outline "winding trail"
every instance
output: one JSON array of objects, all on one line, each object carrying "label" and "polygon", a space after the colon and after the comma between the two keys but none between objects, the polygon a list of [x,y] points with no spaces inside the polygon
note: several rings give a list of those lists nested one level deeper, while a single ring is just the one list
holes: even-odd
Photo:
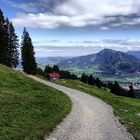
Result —
[{"label": "winding trail", "polygon": [[65,118],[63,122],[59,124],[56,128],[49,136],[45,137],[45,140],[134,140],[133,136],[129,133],[128,133],[126,129],[119,121],[114,115],[111,106],[108,105],[99,99],[82,92],[69,88],[59,85],[46,81],[45,81],[33,76],[28,76],[31,78],[37,81],[54,88],[65,93],[66,94],[71,98],[73,105],[72,110],[69,115]]}]

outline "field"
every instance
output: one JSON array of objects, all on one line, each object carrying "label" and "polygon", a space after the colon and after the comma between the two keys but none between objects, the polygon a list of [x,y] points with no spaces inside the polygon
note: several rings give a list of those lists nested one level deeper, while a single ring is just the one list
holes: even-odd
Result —
[{"label": "field", "polygon": [[[63,70],[67,70],[74,74],[75,74],[79,77],[82,77],[80,76],[84,73],[90,75],[88,74],[98,73],[102,72],[97,68],[99,67],[95,67],[93,68],[88,68],[84,69],[72,68],[65,69]],[[96,76],[98,75],[93,74]]]},{"label": "field", "polygon": [[139,140],[140,140],[140,100],[138,99],[133,99],[125,97],[120,97],[112,94],[107,90],[109,89],[100,89],[94,86],[91,86],[83,83],[77,80],[61,80],[57,83],[59,84],[76,89],[87,93],[93,96],[95,96],[101,99],[110,105],[111,105],[115,114],[116,115],[117,115],[122,123],[125,124],[129,131],[134,134],[135,137]]},{"label": "field", "polygon": [[108,75],[104,76],[106,75],[101,75],[102,71],[97,68],[99,67],[95,67],[95,68],[80,69],[74,68],[65,69],[63,70],[67,70],[74,74],[75,74],[79,77],[82,77],[80,76],[84,73],[88,75],[92,74],[94,77],[98,77],[99,78],[103,81],[108,81],[113,82],[115,81],[127,83],[128,82],[136,83],[140,83],[140,76],[136,76],[130,77],[126,76],[120,77],[122,76],[108,76],[110,75],[106,76]]},{"label": "field", "polygon": [[4,66],[0,65],[0,140],[36,140],[43,139],[45,135],[47,135],[65,116],[70,111],[71,107],[71,103],[70,99],[66,95],[61,92],[58,91],[39,83],[34,81],[27,77],[23,73],[16,71],[10,69]]}]

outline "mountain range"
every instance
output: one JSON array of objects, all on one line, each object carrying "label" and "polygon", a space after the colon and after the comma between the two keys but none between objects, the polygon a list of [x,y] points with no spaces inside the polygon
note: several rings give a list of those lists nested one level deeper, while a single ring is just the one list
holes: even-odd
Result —
[{"label": "mountain range", "polygon": [[126,53],[134,56],[139,59],[140,59],[140,51],[129,51]]},{"label": "mountain range", "polygon": [[[55,65],[65,60],[67,60],[73,57],[36,57],[36,61],[38,65],[38,67],[42,68],[43,69],[44,69],[46,65]],[[18,68],[21,68],[22,67],[21,63],[21,59],[20,58]]]},{"label": "mountain range", "polygon": [[99,72],[100,74],[111,75],[126,75],[131,73],[132,74],[140,73],[140,59],[136,58],[133,52],[133,56],[132,54],[128,54],[131,52],[126,53],[118,51],[116,51],[109,49],[104,49],[98,53],[85,56],[82,56],[69,59],[59,62],[58,65],[62,68],[69,69],[73,68],[78,69],[93,69],[93,71]]}]

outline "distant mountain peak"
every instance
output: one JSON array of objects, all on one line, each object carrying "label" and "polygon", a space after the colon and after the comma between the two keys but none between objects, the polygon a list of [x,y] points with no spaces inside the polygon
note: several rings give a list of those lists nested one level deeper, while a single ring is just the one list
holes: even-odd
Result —
[{"label": "distant mountain peak", "polygon": [[119,51],[118,51],[106,48],[104,49],[97,53],[97,54],[104,53],[124,53]]},{"label": "distant mountain peak", "polygon": [[[140,60],[133,56],[123,52],[117,51],[110,49],[105,49],[96,54],[93,54],[85,56],[78,57],[64,61],[60,62],[58,65],[63,68],[70,68],[87,69],[93,69],[98,67],[98,68],[100,72],[113,74],[115,75],[117,73],[131,73],[135,72],[140,71]],[[70,62],[72,63],[69,63]]]},{"label": "distant mountain peak", "polygon": [[106,48],[102,50],[98,53],[103,52],[113,52],[114,50]]}]

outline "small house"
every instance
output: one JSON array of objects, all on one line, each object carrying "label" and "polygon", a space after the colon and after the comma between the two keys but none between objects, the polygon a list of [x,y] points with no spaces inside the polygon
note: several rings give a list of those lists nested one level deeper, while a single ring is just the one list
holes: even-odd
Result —
[{"label": "small house", "polygon": [[47,77],[51,80],[53,80],[54,81],[59,79],[60,77],[59,73],[54,73],[56,72],[52,73],[48,73]]}]

